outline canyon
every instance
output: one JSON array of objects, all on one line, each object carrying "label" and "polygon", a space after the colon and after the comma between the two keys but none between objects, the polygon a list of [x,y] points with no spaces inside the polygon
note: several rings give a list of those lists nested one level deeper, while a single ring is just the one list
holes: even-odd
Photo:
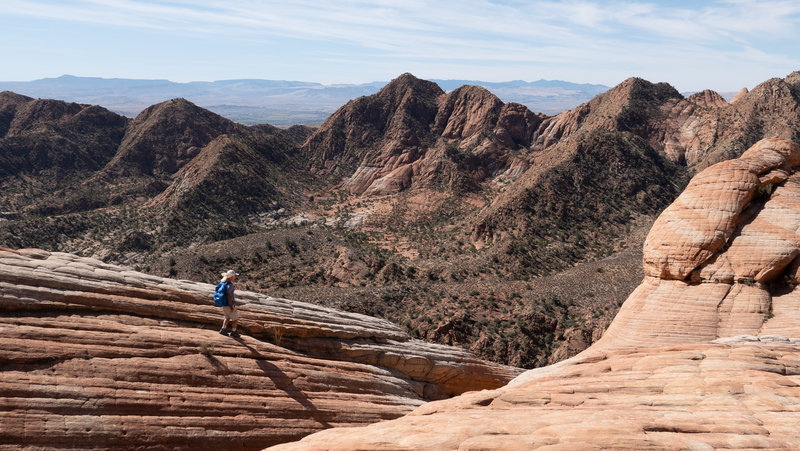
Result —
[{"label": "canyon", "polygon": [[800,440],[800,321],[798,300],[800,237],[795,219],[800,211],[800,186],[797,182],[800,146],[785,140],[769,139],[758,142],[739,158],[715,164],[695,176],[683,193],[657,219],[644,244],[645,279],[626,301],[602,339],[578,355],[550,366],[527,371],[500,389],[471,392],[452,399],[427,403],[405,417],[360,428],[331,429],[273,449],[329,449],[331,443],[342,449],[790,449]]}]

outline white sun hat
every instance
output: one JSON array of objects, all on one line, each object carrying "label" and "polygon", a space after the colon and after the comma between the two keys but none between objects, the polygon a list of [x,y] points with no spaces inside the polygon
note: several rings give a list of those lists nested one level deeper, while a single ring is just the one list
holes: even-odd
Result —
[{"label": "white sun hat", "polygon": [[233,270],[229,270],[226,272],[220,274],[224,277],[237,276],[240,275]]}]

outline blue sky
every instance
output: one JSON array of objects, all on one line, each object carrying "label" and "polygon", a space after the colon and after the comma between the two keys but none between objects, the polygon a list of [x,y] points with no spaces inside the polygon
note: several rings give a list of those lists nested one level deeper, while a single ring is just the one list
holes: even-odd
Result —
[{"label": "blue sky", "polygon": [[800,69],[800,1],[768,0],[637,2],[627,1],[405,0],[269,1],[247,0],[1,0],[0,7],[0,47],[3,57],[0,81],[23,81],[62,75],[160,79],[182,81],[248,78],[300,80],[327,83],[357,83],[390,79],[406,71],[423,78],[495,81],[552,79],[613,85],[631,76],[668,82],[683,91],[708,88],[731,92]]}]

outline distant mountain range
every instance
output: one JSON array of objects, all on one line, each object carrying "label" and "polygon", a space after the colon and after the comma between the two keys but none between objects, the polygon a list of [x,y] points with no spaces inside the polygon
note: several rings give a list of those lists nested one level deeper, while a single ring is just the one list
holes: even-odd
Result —
[{"label": "distant mountain range", "polygon": [[[172,98],[181,97],[234,121],[249,125],[266,123],[283,127],[295,124],[319,124],[340,107],[355,98],[375,94],[388,83],[382,81],[360,84],[327,85],[316,83],[295,81],[250,79],[179,83],[166,80],[114,79],[65,75],[56,78],[47,78],[26,82],[0,82],[0,91],[6,90],[32,97],[62,99],[66,101],[103,106],[117,113],[133,117],[149,106]],[[463,85],[477,85],[488,89],[503,101],[521,103],[533,111],[551,115],[575,107],[608,90],[608,86],[596,84],[580,84],[554,80],[494,82],[467,80],[433,80],[445,91],[449,92]]]}]

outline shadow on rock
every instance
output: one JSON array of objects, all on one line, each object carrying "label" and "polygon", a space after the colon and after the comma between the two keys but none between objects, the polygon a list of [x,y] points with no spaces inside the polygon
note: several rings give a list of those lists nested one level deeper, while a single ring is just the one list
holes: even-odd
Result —
[{"label": "shadow on rock", "polygon": [[241,337],[234,339],[248,349],[253,355],[258,366],[264,373],[266,377],[270,378],[277,388],[283,391],[290,397],[304,407],[313,419],[326,428],[334,427],[328,422],[326,417],[330,417],[331,413],[321,411],[313,404],[308,396],[300,389],[295,386],[291,378],[277,366],[269,362],[267,358],[256,349],[250,346]]}]

